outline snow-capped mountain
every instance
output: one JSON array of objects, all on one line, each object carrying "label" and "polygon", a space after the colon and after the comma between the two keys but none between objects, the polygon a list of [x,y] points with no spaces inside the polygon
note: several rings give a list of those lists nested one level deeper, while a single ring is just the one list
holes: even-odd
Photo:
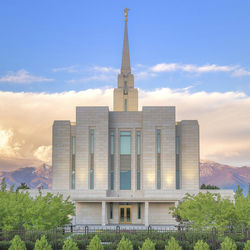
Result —
[{"label": "snow-capped mountain", "polygon": [[[239,184],[243,189],[245,194],[248,192],[248,186],[250,182],[250,167],[245,166],[241,167],[236,167],[225,165],[211,161],[206,160],[202,160],[200,164],[200,184],[207,184],[215,185],[223,189],[232,189],[236,190]],[[25,182],[30,188],[39,188],[37,187],[49,188],[51,187],[52,179],[52,168],[48,165],[44,164],[37,167],[25,167],[12,171],[4,171],[0,172],[0,181],[4,176],[8,186],[15,185],[15,188],[19,186],[21,182]]]}]

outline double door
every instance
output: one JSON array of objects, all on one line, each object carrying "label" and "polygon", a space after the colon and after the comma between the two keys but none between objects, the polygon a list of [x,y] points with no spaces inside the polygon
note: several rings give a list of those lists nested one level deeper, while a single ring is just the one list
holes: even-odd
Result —
[{"label": "double door", "polygon": [[132,207],[129,205],[120,205],[119,208],[119,223],[124,224],[131,224],[132,222]]}]

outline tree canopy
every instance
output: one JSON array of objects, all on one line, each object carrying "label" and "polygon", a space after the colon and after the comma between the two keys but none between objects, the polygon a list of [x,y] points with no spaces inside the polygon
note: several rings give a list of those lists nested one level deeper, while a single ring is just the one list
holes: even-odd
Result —
[{"label": "tree canopy", "polygon": [[185,221],[189,222],[192,227],[198,229],[215,227],[219,229],[225,227],[235,227],[250,226],[249,213],[250,215],[250,194],[245,198],[240,189],[237,190],[235,196],[235,201],[231,201],[228,199],[222,199],[220,194],[214,194],[209,192],[203,193],[201,192],[197,195],[193,195],[187,194],[181,202],[175,207],[171,208],[174,217],[175,217],[180,221]]},{"label": "tree canopy", "polygon": [[200,188],[201,189],[211,189],[209,190],[214,189],[218,189],[216,190],[220,189],[218,186],[214,185],[207,184],[209,185],[202,184]]},{"label": "tree canopy", "polygon": [[44,197],[40,191],[39,195],[34,198],[31,197],[28,192],[14,192],[13,189],[7,190],[6,186],[3,180],[0,185],[0,229],[6,230],[29,229],[50,229],[54,227],[62,226],[71,222],[70,216],[74,216],[74,204],[69,201],[69,196],[65,201],[62,195],[52,195],[51,193],[47,193]]}]

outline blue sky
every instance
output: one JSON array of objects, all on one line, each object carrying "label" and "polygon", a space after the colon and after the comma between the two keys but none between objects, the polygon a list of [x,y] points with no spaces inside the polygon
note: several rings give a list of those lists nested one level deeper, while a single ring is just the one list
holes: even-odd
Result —
[{"label": "blue sky", "polygon": [[188,1],[134,1],[113,0],[103,1],[84,1],[76,0],[72,1],[52,0],[35,1],[29,0],[11,0],[0,2],[0,27],[1,31],[0,46],[0,91],[46,92],[51,93],[73,90],[77,91],[92,88],[115,87],[117,72],[121,63],[122,44],[124,23],[123,12],[124,7],[130,8],[128,23],[131,63],[136,79],[135,86],[147,90],[165,87],[174,88],[184,88],[192,86],[191,92],[201,91],[212,92],[241,91],[250,94],[250,1],[213,0],[209,1],[192,0]]},{"label": "blue sky", "polygon": [[44,162],[51,162],[51,127],[54,120],[75,120],[75,106],[96,105],[109,106],[112,111],[113,88],[117,86],[117,77],[121,63],[124,22],[123,8],[131,8],[128,19],[128,26],[132,71],[135,76],[135,86],[140,88],[139,105],[161,106],[176,105],[176,119],[198,119],[200,126],[201,150],[201,158],[237,166],[250,165],[250,54],[250,0],[214,0],[206,1],[198,0],[180,1],[158,0],[154,1],[128,0],[93,0],[89,1],[75,0],[68,1],[64,0],[1,0],[0,6],[0,170],[26,166],[36,166]]}]

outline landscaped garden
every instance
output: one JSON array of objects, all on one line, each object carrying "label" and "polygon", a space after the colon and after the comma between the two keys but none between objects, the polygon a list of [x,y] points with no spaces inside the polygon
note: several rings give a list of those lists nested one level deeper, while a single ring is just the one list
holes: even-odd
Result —
[{"label": "landscaped garden", "polygon": [[250,250],[250,239],[247,242],[246,235],[239,232],[225,232],[220,234],[213,231],[208,231],[200,232],[191,230],[187,231],[165,232],[148,231],[144,232],[119,232],[121,233],[101,231],[95,233],[81,234],[63,233],[55,230],[43,231],[33,230],[35,231],[19,232],[2,232],[1,234],[0,249],[16,249],[20,250],[27,249],[27,250],[58,249],[69,250],[67,249],[77,250],[86,249],[90,250],[107,249],[129,250],[136,249],[150,250],[156,249],[163,250],[167,249],[172,250],[189,249],[202,250],[211,249],[234,250],[239,249]]},{"label": "landscaped garden", "polygon": [[144,231],[136,231],[132,230],[128,231],[117,230],[109,231],[101,230],[93,232],[89,232],[88,230],[74,231],[74,227],[66,227],[71,221],[70,216],[74,216],[74,204],[67,199],[65,201],[61,195],[56,195],[48,194],[43,197],[41,193],[36,198],[32,198],[28,192],[16,191],[12,188],[7,191],[4,179],[0,185],[0,249],[8,249],[19,250],[26,249],[30,250],[47,249],[116,249],[123,250],[138,249],[173,249],[177,250],[182,249],[221,249],[228,250],[241,249],[250,250],[250,194],[246,197],[242,195],[242,190],[238,189],[235,196],[235,201],[231,201],[227,199],[222,199],[219,194],[203,193],[196,195],[188,195],[180,202],[178,206],[171,211],[181,225],[187,225],[175,231],[160,231],[154,230],[150,227]]}]

